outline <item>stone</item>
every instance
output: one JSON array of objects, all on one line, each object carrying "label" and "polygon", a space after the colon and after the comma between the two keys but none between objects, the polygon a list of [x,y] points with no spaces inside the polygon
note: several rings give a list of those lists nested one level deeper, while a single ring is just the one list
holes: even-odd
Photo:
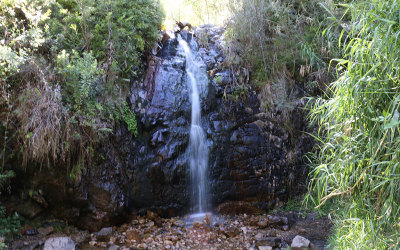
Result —
[{"label": "stone", "polygon": [[153,221],[158,218],[158,215],[152,211],[151,210],[147,210],[146,216],[148,218],[146,219],[153,220]]},{"label": "stone", "polygon": [[267,232],[267,237],[276,237],[277,236],[276,231],[276,230],[272,228],[272,229]]},{"label": "stone", "polygon": [[238,235],[240,232],[238,228],[234,227],[230,227],[226,229],[225,230],[225,234],[230,237],[234,237]]},{"label": "stone", "polygon": [[282,225],[283,224],[284,225],[288,225],[289,223],[289,221],[287,217],[280,217]]},{"label": "stone", "polygon": [[307,249],[310,245],[310,241],[307,239],[301,236],[297,235],[292,241],[291,245],[291,249],[294,250],[298,250]]},{"label": "stone", "polygon": [[165,240],[164,243],[166,245],[173,245],[173,242],[169,240]]},{"label": "stone", "polygon": [[75,244],[71,238],[67,237],[57,237],[53,238],[50,238],[46,240],[43,250],[75,250]]},{"label": "stone", "polygon": [[42,209],[37,203],[30,200],[20,204],[16,207],[16,211],[23,216],[31,219],[35,217],[42,212]]},{"label": "stone", "polygon": [[281,218],[278,216],[268,216],[268,220],[270,225],[273,226],[275,226],[281,224],[282,222]]},{"label": "stone", "polygon": [[141,238],[140,233],[136,230],[129,230],[127,231],[126,232],[126,238],[132,241],[136,241],[134,242],[139,243],[141,242]]},{"label": "stone", "polygon": [[281,238],[277,237],[266,237],[258,240],[257,239],[256,246],[270,246],[275,248],[276,247],[280,247],[281,243]]},{"label": "stone", "polygon": [[118,250],[119,248],[119,246],[115,245],[113,245],[109,247],[108,250]]},{"label": "stone", "polygon": [[203,224],[208,225],[210,225],[212,221],[212,215],[209,213],[207,213],[203,220]]},{"label": "stone", "polygon": [[307,232],[308,231],[304,228],[300,227],[299,226],[298,231],[300,234],[306,234]]},{"label": "stone", "polygon": [[113,232],[113,228],[111,227],[106,227],[108,228],[103,228],[98,232],[95,234],[97,239],[103,241],[108,241],[110,238]]},{"label": "stone", "polygon": [[172,224],[175,226],[179,227],[183,227],[185,224],[185,222],[181,220],[173,219],[171,219]]},{"label": "stone", "polygon": [[51,234],[54,230],[55,229],[51,226],[49,227],[42,227],[37,230],[39,234],[46,236],[47,235]]},{"label": "stone", "polygon": [[196,228],[200,228],[204,225],[202,224],[204,223],[196,221],[193,223],[193,227]]},{"label": "stone", "polygon": [[258,227],[261,228],[266,228],[268,225],[268,221],[261,220],[263,221],[259,221],[257,224]]},{"label": "stone", "polygon": [[249,221],[250,226],[257,226],[257,225],[259,221],[260,220],[256,217],[257,218],[251,218],[250,223]]},{"label": "stone", "polygon": [[287,225],[285,225],[281,227],[281,230],[284,231],[288,231],[289,230],[289,226]]},{"label": "stone", "polygon": [[146,226],[147,227],[153,227],[155,225],[154,221],[151,221],[147,223]]},{"label": "stone", "polygon": [[258,241],[263,239],[263,237],[264,239],[266,235],[264,234],[266,233],[262,233],[260,232],[256,234],[255,239]]},{"label": "stone", "polygon": [[158,217],[154,219],[154,222],[157,227],[162,227],[163,225],[162,220]]},{"label": "stone", "polygon": [[258,249],[261,250],[271,250],[274,248],[270,246],[258,246]]},{"label": "stone", "polygon": [[38,232],[34,229],[29,229],[25,231],[25,234],[29,236],[36,235]]}]

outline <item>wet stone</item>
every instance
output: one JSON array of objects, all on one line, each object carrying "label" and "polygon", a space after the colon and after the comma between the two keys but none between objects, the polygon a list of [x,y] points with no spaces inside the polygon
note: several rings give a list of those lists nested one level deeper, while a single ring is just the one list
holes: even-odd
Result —
[{"label": "wet stone", "polygon": [[137,243],[140,243],[141,239],[140,234],[137,230],[130,230],[126,231],[126,237],[128,240],[133,241]]},{"label": "wet stone", "polygon": [[44,227],[38,228],[38,233],[45,236],[51,234],[54,230],[54,228],[50,226],[51,227]]}]

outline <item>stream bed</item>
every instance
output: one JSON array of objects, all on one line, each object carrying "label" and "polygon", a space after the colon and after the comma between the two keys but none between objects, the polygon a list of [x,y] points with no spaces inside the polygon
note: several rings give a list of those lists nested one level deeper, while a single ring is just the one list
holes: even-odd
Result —
[{"label": "stream bed", "polygon": [[[130,222],[119,226],[104,228],[99,231],[91,234],[86,231],[82,231],[70,226],[66,226],[57,230],[47,227],[34,228],[30,229],[37,233],[33,235],[24,235],[11,245],[11,249],[42,249],[47,239],[58,237],[70,237],[78,249],[170,249],[285,249],[292,244],[293,239],[298,235],[310,240],[309,249],[324,249],[331,227],[330,221],[326,218],[320,217],[315,213],[295,212],[277,212],[270,215],[243,215],[206,216],[202,222],[187,223],[187,217],[176,217],[167,219],[158,217],[156,213],[148,212],[146,216],[133,218]],[[42,233],[51,232],[46,235]]]}]

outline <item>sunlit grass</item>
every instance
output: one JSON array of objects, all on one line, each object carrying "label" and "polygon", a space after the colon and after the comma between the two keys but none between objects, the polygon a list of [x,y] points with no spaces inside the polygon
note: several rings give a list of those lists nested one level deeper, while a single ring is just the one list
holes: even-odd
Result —
[{"label": "sunlit grass", "polygon": [[204,24],[212,24],[223,25],[225,20],[230,16],[229,6],[232,1],[226,0],[160,0],[166,14],[166,17],[164,22],[164,26],[166,29],[170,29],[174,27],[176,21],[185,21],[190,23],[196,26]]},{"label": "sunlit grass", "polygon": [[335,232],[331,239],[332,247],[343,249],[372,249],[399,248],[400,191],[400,150],[400,122],[399,118],[400,104],[400,41],[399,18],[400,2],[395,0],[384,1],[354,1],[347,5],[342,5],[349,10],[352,19],[346,24],[338,18],[331,16],[332,20],[346,28],[342,33],[340,46],[343,54],[342,58],[337,60],[338,80],[331,85],[331,95],[314,102],[311,112],[311,120],[319,125],[321,130],[317,137],[320,143],[314,157],[313,179],[310,191],[309,201],[320,206],[330,199],[342,208],[334,213],[335,222]]}]

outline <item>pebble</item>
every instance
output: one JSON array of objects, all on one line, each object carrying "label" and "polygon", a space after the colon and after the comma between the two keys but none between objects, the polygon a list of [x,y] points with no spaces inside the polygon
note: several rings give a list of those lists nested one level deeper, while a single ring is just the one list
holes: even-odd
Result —
[{"label": "pebble", "polygon": [[[96,233],[91,234],[92,238],[86,245],[89,248],[103,248],[111,250],[134,248],[132,249],[244,249],[267,250],[290,246],[290,242],[286,242],[282,239],[290,239],[303,231],[310,230],[312,233],[314,229],[310,229],[305,223],[299,224],[293,224],[293,229],[292,233],[289,224],[281,225],[285,221],[284,217],[279,216],[273,217],[265,215],[256,216],[252,215],[245,216],[239,215],[233,217],[229,216],[217,216],[205,218],[200,222],[195,222],[191,225],[186,223],[183,218],[179,217],[168,219],[161,218],[152,213],[148,213],[143,217],[139,217],[135,220],[117,227],[111,228],[104,228]],[[45,230],[50,231],[52,229],[44,228],[38,228],[39,236],[46,234]],[[109,240],[105,241],[99,239],[99,235],[107,235]],[[161,228],[150,218],[162,222]],[[296,250],[296,241],[293,239],[293,246]],[[269,222],[278,223],[270,226]],[[308,248],[314,245],[309,243]],[[302,224],[305,228],[298,227]],[[21,247],[23,247],[23,241],[21,241]],[[86,237],[90,236],[87,232]]]}]

